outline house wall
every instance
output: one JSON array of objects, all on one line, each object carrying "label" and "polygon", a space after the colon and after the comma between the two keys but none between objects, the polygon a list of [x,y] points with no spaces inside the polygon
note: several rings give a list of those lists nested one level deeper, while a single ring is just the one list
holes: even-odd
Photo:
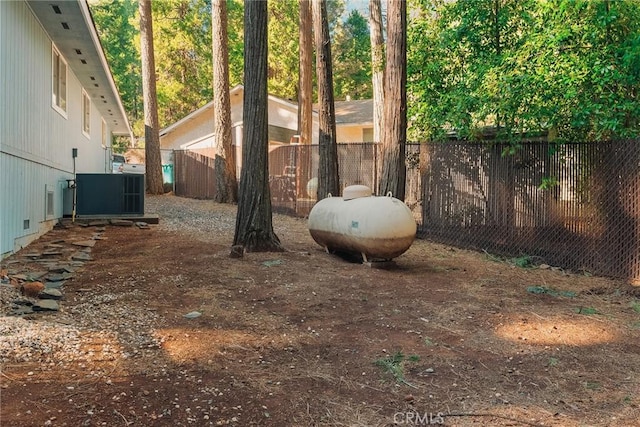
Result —
[{"label": "house wall", "polygon": [[[203,107],[187,120],[160,137],[161,148],[178,150],[183,149],[194,150],[212,148],[214,143],[213,132],[213,107],[211,103]],[[287,144],[297,129],[297,108],[284,102],[280,102],[269,96],[268,106],[270,141],[270,146],[274,147],[279,144]],[[232,129],[232,142],[236,149],[236,171],[239,178],[242,161],[243,92],[244,91],[235,89],[231,91],[230,106]],[[318,143],[318,125],[316,117],[313,124],[313,142]]]},{"label": "house wall", "polygon": [[167,134],[162,136],[160,141],[162,149],[183,149],[183,145],[187,144],[200,139],[205,136],[213,133],[213,107],[205,109],[199,114],[177,127]]},{"label": "house wall", "polygon": [[[94,104],[91,105],[91,129],[89,139],[82,132],[82,87],[68,64],[67,75],[67,118],[52,108],[52,42],[25,2],[0,1],[0,93],[0,198],[0,255],[4,256],[23,247],[50,229],[63,214],[63,194],[66,190],[67,180],[73,178],[74,162],[72,156],[72,148],[77,148],[76,169],[78,173],[107,172],[109,149],[102,146],[102,119]],[[53,191],[53,211],[47,214],[46,208],[47,191]],[[107,127],[108,142],[112,130]]]},{"label": "house wall", "polygon": [[336,130],[336,141],[339,143],[350,143],[371,142],[364,134],[364,129],[372,128],[372,125],[337,125]]}]

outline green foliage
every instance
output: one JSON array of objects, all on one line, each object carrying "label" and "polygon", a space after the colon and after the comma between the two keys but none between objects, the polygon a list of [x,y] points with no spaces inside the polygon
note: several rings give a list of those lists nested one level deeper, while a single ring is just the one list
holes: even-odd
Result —
[{"label": "green foliage", "polygon": [[513,264],[518,267],[523,268],[528,268],[533,266],[532,259],[530,256],[524,255],[519,257],[513,258],[509,261]]},{"label": "green foliage", "polygon": [[578,295],[572,291],[560,291],[550,288],[543,286],[527,286],[527,292],[535,294],[547,294],[556,297],[567,297],[572,298]]},{"label": "green foliage", "polygon": [[[165,0],[152,2],[155,58],[157,77],[158,113],[161,127],[166,127],[212,100],[211,0]],[[100,0],[91,3],[91,10],[109,63],[130,121],[136,135],[144,135],[141,74],[138,6],[136,0]],[[268,89],[270,93],[288,99],[297,100],[298,51],[298,0],[280,0],[269,2],[269,70]],[[243,83],[243,56],[244,44],[243,27],[244,5],[241,0],[227,0],[229,51],[229,74],[231,87]],[[332,0],[328,2],[330,27],[334,35],[341,30],[344,0]],[[352,58],[347,54],[345,58],[349,62]]]},{"label": "green foliage", "polygon": [[585,387],[590,390],[598,390],[601,388],[601,384],[599,382],[595,381],[586,381],[585,383]]},{"label": "green foliage", "polygon": [[[406,381],[404,375],[404,365],[406,360],[406,356],[400,351],[399,351],[394,354],[387,357],[378,359],[375,361],[375,365],[381,367],[385,373],[391,374],[397,382],[402,383],[409,385]],[[420,360],[419,356],[415,355],[409,356],[409,361],[416,362]]]},{"label": "green foliage", "polygon": [[115,153],[123,153],[127,151],[130,147],[130,139],[127,135],[126,137],[120,136],[113,136],[112,141],[112,151]]},{"label": "green foliage", "polygon": [[579,307],[574,310],[574,311],[579,314],[589,315],[598,314],[598,312],[595,308],[591,307]]},{"label": "green foliage", "polygon": [[339,100],[344,99],[348,96],[352,99],[368,99],[372,97],[371,70],[371,50],[368,21],[357,10],[353,10],[343,25],[336,30],[332,47],[335,54],[333,61],[333,70],[335,98]]},{"label": "green foliage", "polygon": [[559,185],[559,181],[556,177],[550,176],[552,177],[543,177],[541,180],[541,184],[537,187],[541,190],[548,190],[553,188]]},{"label": "green foliage", "polygon": [[268,2],[269,19],[268,28],[269,45],[268,50],[268,92],[277,96],[297,102],[298,64],[299,37],[298,30],[299,21],[298,14],[298,0],[282,0]]},{"label": "green foliage", "polygon": [[212,96],[212,52],[211,29],[211,5],[203,0],[194,1],[188,0],[164,0],[160,2],[153,2],[153,23],[159,118],[162,127],[173,123],[211,100]]},{"label": "green foliage", "polygon": [[[134,125],[143,118],[142,84],[139,41],[136,45],[139,24],[136,20],[138,6],[136,0],[104,0],[97,3],[91,3],[91,12],[96,25],[103,48],[115,82],[119,92],[130,123]],[[140,132],[135,132],[140,136]]]},{"label": "green foliage", "polygon": [[473,1],[413,0],[408,35],[408,84],[410,135],[413,139],[444,138],[450,130],[462,137],[475,138],[487,126],[496,127],[499,137],[516,138],[531,132],[547,132],[551,140],[568,141],[634,136],[640,129],[638,124],[640,72],[640,3],[633,0],[552,0],[543,2],[532,0],[479,0]]}]

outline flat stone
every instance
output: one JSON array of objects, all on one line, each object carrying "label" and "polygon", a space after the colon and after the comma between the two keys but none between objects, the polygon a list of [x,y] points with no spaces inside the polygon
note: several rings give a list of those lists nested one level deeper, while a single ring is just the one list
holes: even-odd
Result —
[{"label": "flat stone", "polygon": [[8,313],[9,315],[14,316],[21,316],[35,313],[32,307],[28,307],[24,306],[26,307],[19,307],[12,310]]},{"label": "flat stone", "polygon": [[25,280],[32,281],[36,281],[48,273],[48,271],[37,271],[35,272],[31,272],[27,273],[27,279]]},{"label": "flat stone", "polygon": [[56,289],[60,288],[64,286],[66,282],[64,280],[62,281],[56,281],[58,282],[50,281],[45,281],[44,283],[45,287],[45,291],[47,289]]},{"label": "flat stone", "polygon": [[49,250],[42,252],[42,256],[48,256],[46,257],[55,256],[59,256],[63,254],[63,252],[54,250]]},{"label": "flat stone", "polygon": [[130,227],[134,225],[133,221],[116,219],[115,219],[110,220],[110,221],[112,225],[117,226]]},{"label": "flat stone", "polygon": [[95,240],[83,240],[81,241],[77,241],[73,242],[73,245],[85,247],[91,247],[95,246],[96,242]]},{"label": "flat stone", "polygon": [[50,299],[59,300],[63,297],[62,292],[57,289],[47,288],[46,288],[40,293],[39,298],[42,299]]},{"label": "flat stone", "polygon": [[59,309],[59,304],[54,300],[48,299],[44,299],[42,300],[38,300],[33,306],[33,311],[58,311]]},{"label": "flat stone", "polygon": [[54,243],[50,243],[45,246],[48,248],[55,249],[59,249],[64,248],[64,246],[60,244]]},{"label": "flat stone", "polygon": [[37,258],[41,256],[41,253],[37,252],[32,252],[30,253],[22,254],[23,257],[36,258]]},{"label": "flat stone", "polygon": [[84,266],[85,263],[82,261],[78,260],[74,260],[69,264],[74,267],[79,267],[77,268]]},{"label": "flat stone", "polygon": [[91,261],[92,259],[91,255],[85,252],[77,252],[72,255],[72,260],[81,261]]},{"label": "flat stone", "polygon": [[65,276],[62,274],[50,274],[49,276],[48,274],[47,280],[51,282],[57,282],[65,280]]},{"label": "flat stone", "polygon": [[201,316],[203,314],[197,311],[192,311],[192,312],[185,314],[184,317],[188,319],[193,319]]},{"label": "flat stone", "polygon": [[68,272],[68,270],[66,269],[71,268],[67,265],[54,264],[54,265],[49,266],[49,272],[52,273],[61,273]]},{"label": "flat stone", "polygon": [[15,274],[17,275],[12,275],[12,279],[13,278],[17,280],[26,281],[28,280],[28,278],[26,274]]},{"label": "flat stone", "polygon": [[89,222],[89,226],[100,227],[102,227],[108,225],[108,221],[106,220],[97,220]]},{"label": "flat stone", "polygon": [[148,224],[149,223],[143,222],[135,222],[135,226],[141,229],[148,229],[150,228]]},{"label": "flat stone", "polygon": [[73,273],[77,271],[78,269],[78,268],[74,266],[70,266],[68,265],[64,267],[64,271],[68,272],[69,273]]}]

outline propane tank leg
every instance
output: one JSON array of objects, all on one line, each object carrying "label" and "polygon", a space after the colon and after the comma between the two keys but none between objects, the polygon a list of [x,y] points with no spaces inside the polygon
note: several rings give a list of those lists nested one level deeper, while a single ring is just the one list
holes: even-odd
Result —
[{"label": "propane tank leg", "polygon": [[368,261],[365,253],[361,253],[363,259],[363,263],[367,263]]}]

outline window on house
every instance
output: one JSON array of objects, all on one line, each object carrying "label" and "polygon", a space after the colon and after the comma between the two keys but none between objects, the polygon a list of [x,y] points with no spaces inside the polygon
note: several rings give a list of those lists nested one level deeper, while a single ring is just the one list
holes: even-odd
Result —
[{"label": "window on house", "polygon": [[102,119],[101,122],[101,142],[102,148],[107,148],[107,127],[106,123],[104,119]]},{"label": "window on house", "polygon": [[90,134],[90,126],[91,118],[90,114],[91,110],[91,102],[89,97],[86,91],[82,90],[82,132],[88,137]]},{"label": "window on house", "polygon": [[373,128],[363,128],[362,130],[362,134],[363,142],[380,142],[372,140],[374,139]]},{"label": "window on house", "polygon": [[52,50],[52,107],[67,117],[66,116],[67,106],[67,64],[62,56],[54,46]]}]

